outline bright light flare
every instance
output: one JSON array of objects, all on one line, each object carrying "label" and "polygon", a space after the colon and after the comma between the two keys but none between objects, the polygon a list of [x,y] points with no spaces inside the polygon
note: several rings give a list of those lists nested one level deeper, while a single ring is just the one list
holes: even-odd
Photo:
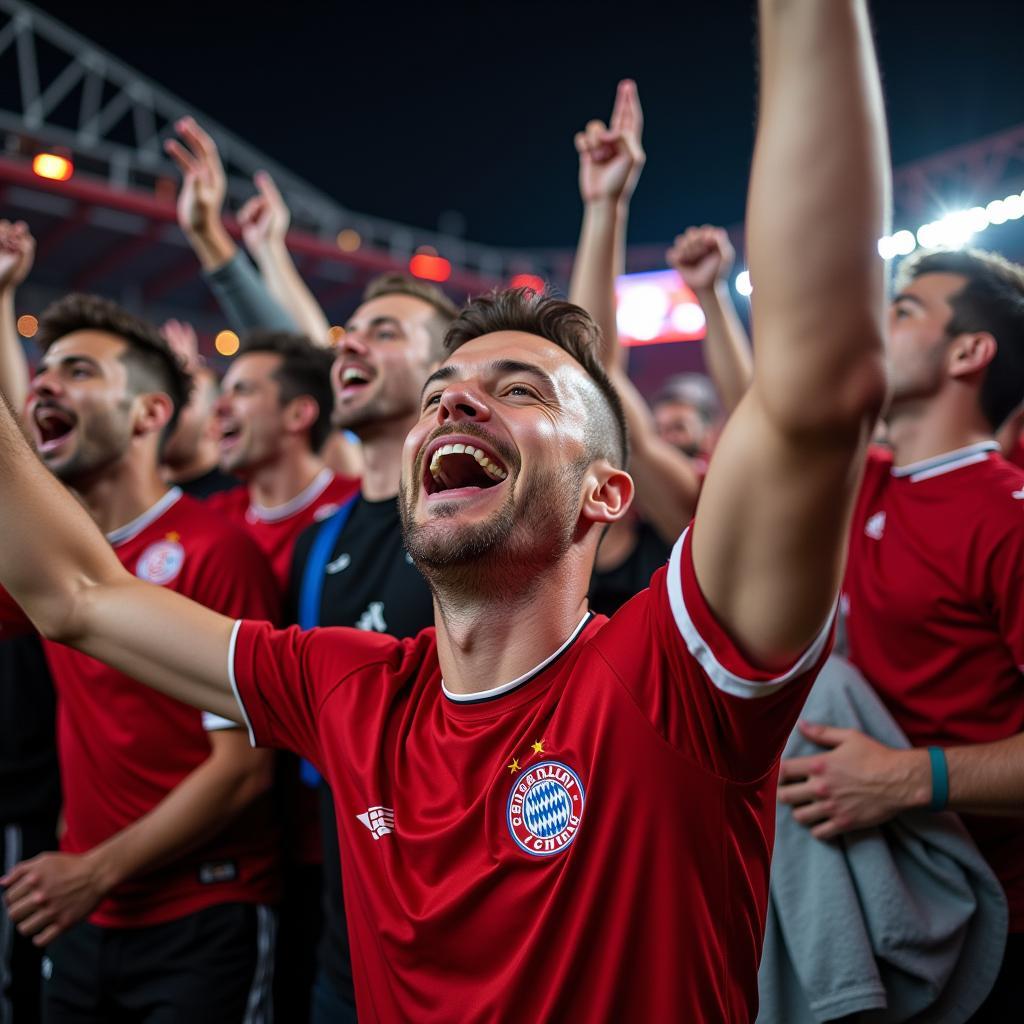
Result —
[{"label": "bright light flare", "polygon": [[240,345],[240,341],[238,335],[234,332],[230,330],[222,330],[215,337],[214,345],[217,352],[221,355],[227,357],[232,357],[238,352]]},{"label": "bright light flare", "polygon": [[32,165],[33,172],[38,176],[45,179],[62,182],[71,178],[74,172],[74,166],[70,159],[58,154],[44,152],[36,155],[33,160]]},{"label": "bright light flare", "polygon": [[736,275],[734,286],[738,294],[745,297],[749,297],[752,293],[752,285],[749,271],[745,270]]}]

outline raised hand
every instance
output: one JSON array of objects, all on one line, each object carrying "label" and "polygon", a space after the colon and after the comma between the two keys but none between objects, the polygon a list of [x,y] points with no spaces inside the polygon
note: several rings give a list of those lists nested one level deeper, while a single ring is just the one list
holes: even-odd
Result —
[{"label": "raised hand", "polygon": [[12,291],[25,279],[33,264],[35,252],[35,240],[24,221],[12,223],[6,220],[0,220],[0,291]]},{"label": "raised hand", "polygon": [[239,212],[238,217],[245,245],[254,258],[269,244],[283,244],[290,222],[290,212],[271,176],[266,171],[260,171],[253,177],[258,193],[247,201]]},{"label": "raised hand", "polygon": [[629,201],[646,160],[642,144],[643,116],[636,85],[632,80],[623,80],[619,84],[609,126],[598,120],[589,121],[584,131],[577,133],[574,140],[580,158],[579,181],[581,196],[585,203],[602,201]]},{"label": "raised hand", "polygon": [[681,235],[677,236],[672,246],[666,253],[666,259],[669,265],[678,271],[685,284],[695,292],[707,291],[720,281],[727,277],[734,263],[735,252],[725,229],[708,225],[698,227],[690,227]]},{"label": "raised hand", "polygon": [[178,222],[187,235],[202,235],[219,225],[226,192],[226,178],[218,150],[212,138],[189,116],[177,121],[175,127],[182,141],[167,139],[165,149],[181,170],[183,179],[177,205]]},{"label": "raised hand", "polygon": [[179,321],[175,319],[168,319],[161,328],[161,332],[172,350],[190,374],[205,364],[205,360],[199,351],[197,336],[193,326],[189,323]]}]

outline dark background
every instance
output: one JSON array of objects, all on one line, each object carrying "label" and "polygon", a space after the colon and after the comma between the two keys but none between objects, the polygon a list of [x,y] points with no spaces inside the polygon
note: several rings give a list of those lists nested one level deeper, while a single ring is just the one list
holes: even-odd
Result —
[{"label": "dark background", "polygon": [[[510,247],[572,247],[579,219],[572,134],[591,117],[607,117],[618,77],[637,79],[647,118],[648,165],[633,208],[631,242],[660,243],[691,222],[737,223],[742,218],[754,123],[754,4],[749,0],[716,0],[662,7],[644,3],[393,4],[308,2],[246,3],[187,0],[172,5],[48,2],[39,5],[57,17],[354,210],[433,229],[443,211],[460,212],[468,239]],[[876,0],[873,7],[888,104],[894,161],[897,165],[1024,121],[1024,39],[1020,4],[1006,0]],[[953,202],[994,197],[941,197]]]}]

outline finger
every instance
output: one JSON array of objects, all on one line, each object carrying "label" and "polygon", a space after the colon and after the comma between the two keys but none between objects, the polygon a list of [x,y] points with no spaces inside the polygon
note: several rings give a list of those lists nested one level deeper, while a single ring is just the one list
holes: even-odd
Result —
[{"label": "finger", "polygon": [[42,895],[36,891],[32,891],[23,897],[8,903],[8,915],[15,924],[28,918],[34,914],[39,912],[42,904]]},{"label": "finger", "polygon": [[809,782],[803,781],[781,786],[777,790],[777,801],[790,806],[796,806],[810,802],[823,795]]},{"label": "finger", "polygon": [[241,225],[247,225],[258,220],[260,213],[265,205],[262,196],[253,196],[243,204],[237,214],[237,219]]},{"label": "finger", "polygon": [[818,825],[811,829],[810,834],[815,838],[821,840],[828,840],[837,838],[851,830],[842,820],[832,818]]},{"label": "finger", "polygon": [[49,909],[41,909],[17,925],[18,932],[26,937],[30,937],[35,935],[48,926],[54,923],[54,912]]},{"label": "finger", "polygon": [[628,114],[627,108],[628,104],[628,80],[623,80],[618,83],[612,113],[609,122],[611,129],[624,129]]},{"label": "finger", "polygon": [[176,125],[178,131],[202,157],[206,162],[219,163],[219,152],[213,139],[198,123],[194,118],[188,117],[180,119]]},{"label": "finger", "polygon": [[183,175],[194,175],[198,173],[198,164],[190,151],[175,139],[167,139],[164,143],[164,150],[176,164]]},{"label": "finger", "polygon": [[820,746],[829,747],[835,747],[851,737],[855,730],[839,728],[811,722],[799,721],[798,727],[801,733],[808,739]]},{"label": "finger", "polygon": [[268,172],[261,170],[254,175],[254,182],[256,186],[263,198],[273,205],[280,206],[284,205],[283,197],[271,176]]},{"label": "finger", "polygon": [[9,901],[17,898],[26,891],[30,890],[35,883],[36,877],[32,870],[31,861],[25,861],[18,864],[8,872],[0,882],[6,888],[5,897]]},{"label": "finger", "polygon": [[807,778],[814,774],[820,774],[821,768],[821,760],[819,754],[806,757],[791,758],[783,760],[780,767],[780,780],[790,781]]},{"label": "finger", "polygon": [[54,923],[34,937],[32,941],[38,947],[42,948],[49,944],[67,929],[65,926],[59,923]]},{"label": "finger", "polygon": [[825,802],[818,801],[793,808],[792,814],[795,821],[806,827],[814,826],[830,819],[832,812],[831,806]]}]

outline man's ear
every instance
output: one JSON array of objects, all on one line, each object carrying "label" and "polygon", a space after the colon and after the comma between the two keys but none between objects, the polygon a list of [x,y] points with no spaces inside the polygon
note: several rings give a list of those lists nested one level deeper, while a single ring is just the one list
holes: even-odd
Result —
[{"label": "man's ear", "polygon": [[286,404],[284,411],[284,422],[285,430],[290,433],[300,433],[311,430],[319,415],[319,403],[310,395],[299,395]]},{"label": "man's ear", "polygon": [[592,522],[610,524],[623,518],[628,510],[634,495],[634,484],[629,474],[623,470],[617,469],[605,460],[600,460],[591,466],[585,477],[585,487],[581,512],[582,516]]},{"label": "man's ear", "polygon": [[997,342],[990,332],[973,332],[957,335],[950,346],[947,359],[950,376],[960,378],[971,376],[987,368],[994,358],[997,350]]},{"label": "man's ear", "polygon": [[135,417],[133,427],[134,434],[138,436],[162,431],[172,417],[174,408],[172,399],[165,392],[147,392],[135,397]]}]

